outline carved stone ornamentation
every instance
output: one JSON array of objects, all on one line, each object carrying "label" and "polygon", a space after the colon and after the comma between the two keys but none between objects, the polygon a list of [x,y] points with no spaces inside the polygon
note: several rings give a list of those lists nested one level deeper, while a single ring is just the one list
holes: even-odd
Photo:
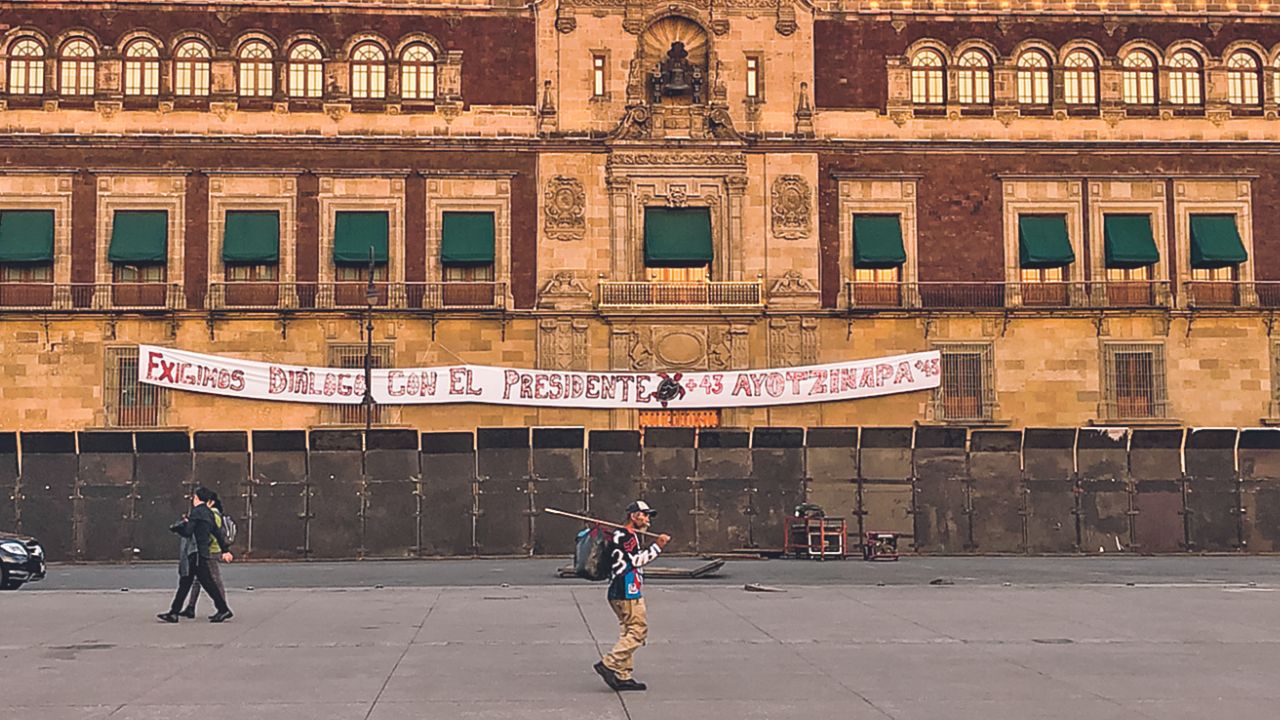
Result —
[{"label": "carved stone ornamentation", "polygon": [[681,185],[673,185],[668,190],[667,199],[667,207],[682,208],[686,206],[688,202],[688,196],[685,187]]},{"label": "carved stone ornamentation", "polygon": [[555,24],[556,29],[561,33],[566,34],[572,33],[577,27],[576,17],[571,13],[566,11],[562,4],[557,9]]},{"label": "carved stone ornamentation", "polygon": [[806,181],[800,175],[781,175],[774,180],[771,192],[771,209],[772,231],[775,237],[791,240],[809,237],[811,230],[811,207],[812,193]]},{"label": "carved stone ornamentation", "polygon": [[341,120],[349,113],[351,108],[349,104],[341,103],[326,103],[323,107],[325,114],[332,120],[336,122]]},{"label": "carved stone ornamentation", "polygon": [[789,0],[778,0],[777,9],[777,17],[775,23],[775,31],[784,37],[788,37],[795,33],[798,28],[796,13],[793,3]]},{"label": "carved stone ornamentation", "polygon": [[641,371],[711,371],[747,368],[747,343],[748,327],[733,325],[683,325],[679,326],[635,326],[614,328],[611,345],[611,366],[616,370]]},{"label": "carved stone ornamentation", "polygon": [[583,184],[575,178],[557,175],[548,182],[544,195],[544,230],[547,237],[554,240],[568,241],[579,240],[585,236],[586,229],[585,218],[585,206],[586,198]]},{"label": "carved stone ornamentation", "polygon": [[593,296],[587,285],[571,271],[561,271],[554,274],[553,278],[547,282],[539,292],[538,301],[538,307],[542,309],[565,310],[591,310]]},{"label": "carved stone ornamentation", "polygon": [[618,166],[644,166],[648,165],[687,166],[746,166],[746,154],[729,152],[705,152],[689,151],[687,152],[669,152],[614,153],[610,156],[609,163]]},{"label": "carved stone ornamentation", "polygon": [[802,137],[813,137],[815,132],[813,120],[813,110],[808,97],[808,82],[801,82],[795,114],[795,135]]},{"label": "carved stone ornamentation", "polygon": [[792,269],[785,272],[782,277],[777,279],[769,289],[768,299],[771,307],[778,309],[796,310],[807,309],[816,309],[820,304],[820,292],[811,281],[804,277],[800,271]]},{"label": "carved stone ornamentation", "polygon": [[[95,104],[95,110],[105,119],[109,120],[122,110],[123,103],[116,101],[97,101]],[[218,112],[215,109],[215,114]]]},{"label": "carved stone ornamentation", "polygon": [[707,130],[711,137],[715,139],[740,141],[744,138],[735,128],[731,117],[727,109],[722,107],[713,107],[706,116]]},{"label": "carved stone ornamentation", "polygon": [[774,367],[792,366],[816,364],[818,359],[817,320],[813,318],[790,317],[772,319],[769,323],[768,345],[770,365]]},{"label": "carved stone ornamentation", "polygon": [[625,114],[619,125],[612,134],[613,139],[633,140],[638,139],[646,139],[651,136],[653,129],[651,121],[651,113],[648,107],[641,105],[634,105],[626,108]]},{"label": "carved stone ornamentation", "polygon": [[589,324],[586,320],[563,317],[542,319],[539,324],[538,359],[538,368],[546,370],[573,371],[584,371],[589,369],[588,346],[588,330]]}]

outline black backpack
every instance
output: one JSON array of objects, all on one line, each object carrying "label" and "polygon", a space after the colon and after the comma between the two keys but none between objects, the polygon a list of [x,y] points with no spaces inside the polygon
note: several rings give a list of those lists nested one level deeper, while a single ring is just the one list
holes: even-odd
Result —
[{"label": "black backpack", "polygon": [[593,526],[579,532],[576,539],[575,558],[574,566],[576,575],[581,578],[592,581],[609,580],[611,566],[608,556],[608,544],[609,540],[607,530],[598,526]]}]

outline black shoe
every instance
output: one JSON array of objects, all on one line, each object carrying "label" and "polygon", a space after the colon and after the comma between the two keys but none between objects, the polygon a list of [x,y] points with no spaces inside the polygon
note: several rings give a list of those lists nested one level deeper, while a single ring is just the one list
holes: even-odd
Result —
[{"label": "black shoe", "polygon": [[647,685],[633,679],[619,680],[616,689],[618,691],[643,691],[647,690]]},{"label": "black shoe", "polygon": [[233,617],[233,613],[229,610],[220,612],[210,617],[209,620],[212,623],[220,623]]},{"label": "black shoe", "polygon": [[615,673],[601,662],[597,662],[593,667],[597,673],[601,676],[609,687],[614,690],[619,690],[620,681]]},{"label": "black shoe", "polygon": [[193,620],[196,616],[195,607],[189,607],[176,614],[182,617],[185,617]]},{"label": "black shoe", "polygon": [[165,622],[170,623],[179,623],[179,618],[177,614],[170,612],[157,614],[157,618]]}]

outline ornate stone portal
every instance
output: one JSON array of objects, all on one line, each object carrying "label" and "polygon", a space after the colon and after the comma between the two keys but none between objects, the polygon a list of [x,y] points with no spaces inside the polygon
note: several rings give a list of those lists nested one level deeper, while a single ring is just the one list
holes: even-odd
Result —
[{"label": "ornate stone portal", "polygon": [[615,140],[681,139],[742,141],[742,137],[735,128],[729,112],[721,62],[714,51],[710,34],[700,22],[680,15],[665,15],[649,23],[640,34],[634,56],[630,64],[626,89],[626,113],[611,137]]},{"label": "ornate stone portal", "polygon": [[749,329],[746,325],[730,324],[668,326],[636,325],[615,326],[612,330],[610,346],[611,367],[615,370],[635,371],[724,371],[749,367],[748,342]]}]

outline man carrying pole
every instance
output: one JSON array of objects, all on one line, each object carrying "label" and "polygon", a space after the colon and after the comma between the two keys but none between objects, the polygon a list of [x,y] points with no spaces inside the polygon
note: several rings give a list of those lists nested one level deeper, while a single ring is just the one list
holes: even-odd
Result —
[{"label": "man carrying pole", "polygon": [[633,656],[639,647],[645,644],[648,628],[645,602],[642,593],[643,577],[641,568],[654,560],[669,541],[669,535],[659,534],[654,543],[642,550],[638,536],[645,533],[656,513],[645,501],[637,500],[627,507],[628,519],[626,525],[612,533],[608,548],[611,565],[608,600],[620,624],[620,636],[612,651],[593,667],[611,688],[617,691],[643,691],[648,686],[632,678]]}]

